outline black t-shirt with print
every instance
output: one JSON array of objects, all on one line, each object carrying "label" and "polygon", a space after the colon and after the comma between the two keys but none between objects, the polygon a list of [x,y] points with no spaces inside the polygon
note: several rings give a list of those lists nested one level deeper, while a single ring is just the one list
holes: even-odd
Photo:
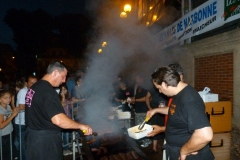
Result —
[{"label": "black t-shirt with print", "polygon": [[[117,98],[121,100],[125,100],[129,97],[133,97],[133,93],[131,88],[127,87],[129,88],[124,89],[126,90],[119,89],[116,95],[116,99]],[[128,103],[123,104],[119,103],[121,106],[122,104],[122,110],[125,111],[130,111],[130,109],[128,105]]]},{"label": "black t-shirt with print", "polygon": [[65,113],[60,101],[57,93],[51,85],[50,83],[44,80],[40,80],[34,84],[28,91],[26,95],[26,99],[25,114],[26,125],[32,129],[37,130],[60,130],[62,129],[52,123],[51,118],[56,115],[62,113],[66,114]]},{"label": "black t-shirt with print", "polygon": [[[190,138],[194,132],[195,130],[211,126],[206,114],[205,113],[205,107],[204,103],[202,99],[198,93],[192,86],[188,85],[181,91],[176,95],[173,98],[172,104],[171,105],[169,109],[168,118],[165,135],[167,143],[171,146],[180,147],[182,147]],[[191,156],[195,160],[202,160],[207,158],[208,160],[215,159],[212,157],[214,157],[208,145],[199,151],[199,153],[195,156],[192,155],[188,157],[190,158]]]}]

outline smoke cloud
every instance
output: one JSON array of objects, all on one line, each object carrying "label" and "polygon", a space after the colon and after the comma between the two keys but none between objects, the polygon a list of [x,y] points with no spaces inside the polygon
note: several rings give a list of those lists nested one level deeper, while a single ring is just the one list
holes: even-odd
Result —
[{"label": "smoke cloud", "polygon": [[[116,81],[117,75],[121,74],[124,78],[129,80],[131,85],[134,83],[136,74],[144,75],[145,82],[148,82],[148,88],[151,84],[150,79],[151,74],[156,68],[170,64],[177,60],[177,58],[171,57],[171,54],[166,57],[158,43],[157,37],[155,37],[147,27],[138,23],[137,16],[130,12],[127,18],[123,19],[119,17],[121,10],[110,3],[99,3],[102,1],[89,1],[88,10],[98,16],[94,29],[99,32],[92,32],[96,35],[92,41],[94,43],[88,44],[88,50],[86,54],[88,58],[88,69],[84,78],[84,84],[83,91],[91,91],[91,96],[84,105],[85,115],[85,119],[84,121],[92,126],[95,131],[107,125],[107,116],[109,115],[109,111],[112,104],[110,100],[110,95],[114,92],[113,83]],[[107,46],[102,47],[102,42],[107,42]],[[98,48],[102,49],[102,53],[98,53]],[[100,5],[104,4],[104,6]],[[102,10],[98,9],[102,8]]]}]

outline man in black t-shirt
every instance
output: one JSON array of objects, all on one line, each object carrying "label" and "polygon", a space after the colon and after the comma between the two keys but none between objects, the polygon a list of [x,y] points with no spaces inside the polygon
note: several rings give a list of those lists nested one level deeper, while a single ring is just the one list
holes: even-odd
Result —
[{"label": "man in black t-shirt", "polygon": [[[168,98],[168,97],[161,93],[159,93],[157,89],[153,86],[152,87],[149,91],[146,97],[146,103],[150,111],[151,110],[155,108],[162,107],[161,105],[160,107],[160,102],[165,102],[163,103],[167,104]],[[154,125],[154,127],[158,127],[159,126],[163,127],[164,125],[164,116],[166,115],[160,114],[156,114],[149,120],[149,124]],[[164,139],[164,132],[160,132],[152,137],[153,142],[153,146],[152,150],[148,151],[150,152],[148,153],[155,154],[158,152],[158,140],[163,139]]]},{"label": "man in black t-shirt", "polygon": [[61,132],[61,128],[66,129],[76,129],[85,130],[86,135],[92,134],[92,129],[87,125],[76,122],[69,118],[65,113],[57,93],[53,87],[57,87],[66,80],[67,70],[65,66],[61,62],[55,61],[48,65],[47,72],[43,78],[34,84],[28,91],[26,95],[25,112],[25,117],[27,128],[25,139],[26,149],[26,160],[59,160],[63,159],[62,146]]},{"label": "man in black t-shirt", "polygon": [[146,98],[148,91],[143,87],[144,83],[144,79],[142,75],[138,74],[135,78],[136,82],[133,88],[134,88],[133,93],[134,91],[134,96],[129,98],[131,99],[127,102],[131,102],[129,103],[133,104],[135,112],[135,125],[139,125],[144,121],[146,117],[146,113],[149,109],[146,103]]},{"label": "man in black t-shirt", "polygon": [[147,112],[147,117],[152,117],[156,113],[168,114],[168,120],[165,133],[166,143],[165,147],[167,155],[167,160],[214,160],[214,156],[209,148],[208,143],[212,140],[213,136],[213,132],[209,121],[205,113],[205,106],[203,101],[198,93],[194,88],[187,84],[181,81],[180,76],[175,70],[169,67],[162,67],[153,72],[152,77],[153,83],[158,90],[162,93],[170,97],[174,97],[170,106],[170,107],[157,108]]},{"label": "man in black t-shirt", "polygon": [[126,80],[120,80],[119,83],[119,88],[116,94],[115,99],[115,101],[119,104],[117,105],[122,105],[122,111],[130,111],[131,109],[128,103],[127,104],[127,99],[128,97],[132,97],[133,96],[132,89],[129,88]]}]

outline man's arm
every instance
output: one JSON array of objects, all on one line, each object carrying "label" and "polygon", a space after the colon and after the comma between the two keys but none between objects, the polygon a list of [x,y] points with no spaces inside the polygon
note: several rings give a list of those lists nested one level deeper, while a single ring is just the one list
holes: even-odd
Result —
[{"label": "man's arm", "polygon": [[183,145],[180,151],[180,156],[181,160],[185,160],[187,155],[192,154],[196,154],[198,150],[202,149],[204,147],[212,140],[213,136],[213,132],[211,127],[206,127],[199,129],[195,130],[191,137],[188,141],[188,142]]},{"label": "man's arm", "polygon": [[165,132],[166,128],[165,126],[152,125],[153,129],[153,131],[152,131],[146,135],[148,136],[146,137],[152,137],[160,133]]},{"label": "man's arm", "polygon": [[166,115],[168,114],[169,107],[158,107],[160,108],[155,108],[147,112],[146,118],[147,117],[151,118],[154,114],[158,113]]},{"label": "man's arm", "polygon": [[150,104],[150,100],[151,96],[150,92],[147,92],[146,99],[146,104],[148,108],[148,110],[151,110],[152,109]]},{"label": "man's arm", "polygon": [[56,125],[61,128],[66,129],[75,129],[86,130],[86,135],[92,134],[92,130],[90,126],[83,124],[81,124],[71,119],[64,114],[62,113],[56,115],[51,118],[52,123]]}]

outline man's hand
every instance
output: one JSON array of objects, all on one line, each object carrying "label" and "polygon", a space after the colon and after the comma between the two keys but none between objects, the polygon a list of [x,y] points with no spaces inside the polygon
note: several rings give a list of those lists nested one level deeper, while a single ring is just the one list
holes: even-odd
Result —
[{"label": "man's hand", "polygon": [[127,103],[129,103],[134,104],[136,100],[135,97],[129,97],[129,99],[127,99]]},{"label": "man's hand", "polygon": [[[190,155],[189,153],[188,155],[184,155],[182,153],[178,159],[179,160],[186,160],[186,157],[189,155]],[[192,152],[191,154],[194,155],[198,154],[198,152]]]},{"label": "man's hand", "polygon": [[153,129],[153,131],[147,134],[147,137],[152,137],[156,135],[165,131],[165,126],[152,125]]},{"label": "man's hand", "polygon": [[150,110],[147,112],[146,117],[148,117],[150,119],[156,112],[155,113],[156,109],[151,109],[153,110]]},{"label": "man's hand", "polygon": [[85,136],[86,135],[91,135],[92,133],[92,128],[90,126],[83,124],[82,124],[80,128],[80,130],[82,130]]},{"label": "man's hand", "polygon": [[203,148],[212,140],[213,136],[213,132],[211,127],[209,126],[210,127],[205,127],[198,129],[196,129],[189,140],[181,147],[179,160],[185,160],[188,155],[194,155],[198,154],[197,150],[198,151]]}]

